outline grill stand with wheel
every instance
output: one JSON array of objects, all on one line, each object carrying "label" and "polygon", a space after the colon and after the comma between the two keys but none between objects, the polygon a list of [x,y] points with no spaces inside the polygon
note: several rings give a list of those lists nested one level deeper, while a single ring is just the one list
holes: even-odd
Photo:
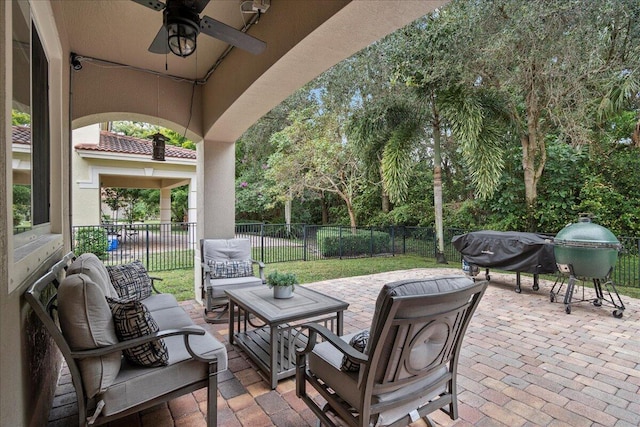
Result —
[{"label": "grill stand with wheel", "polygon": [[[562,273],[569,274],[569,279],[563,301],[566,313],[570,315],[572,302],[578,303],[587,301],[591,302],[594,306],[599,307],[604,303],[608,304],[614,307],[612,314],[615,318],[622,318],[625,307],[618,292],[614,282],[610,279],[613,269],[611,268],[605,278],[592,278],[594,290],[596,294],[596,298],[585,298],[584,279],[578,279],[571,264],[558,264],[558,270]],[[566,275],[558,277],[550,292],[550,301],[555,302],[557,301],[565,281]],[[576,281],[580,281],[582,286],[582,299],[574,301],[573,297],[576,290]],[[603,290],[603,283],[606,294]]]}]

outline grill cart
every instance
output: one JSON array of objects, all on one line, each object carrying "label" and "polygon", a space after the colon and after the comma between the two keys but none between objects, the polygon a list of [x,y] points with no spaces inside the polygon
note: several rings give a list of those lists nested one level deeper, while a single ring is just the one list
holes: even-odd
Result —
[{"label": "grill cart", "polygon": [[[601,306],[604,302],[614,307],[613,316],[617,318],[622,318],[625,307],[611,277],[621,245],[613,233],[606,228],[592,222],[590,217],[586,214],[581,214],[578,222],[567,226],[558,233],[554,240],[554,252],[558,269],[564,277],[562,281],[554,285],[550,293],[550,300],[554,302],[562,288],[565,277],[569,278],[564,300],[565,310],[567,314],[571,313],[571,305],[575,290],[575,285],[579,279],[582,283],[582,299],[575,302],[591,301],[594,306]],[[593,281],[596,299],[585,299],[584,282],[589,279]],[[558,292],[555,285],[559,285]]]},{"label": "grill cart", "polygon": [[533,291],[539,289],[538,278],[539,274],[553,273],[557,270],[554,255],[554,248],[550,237],[540,234],[524,232],[507,232],[484,230],[453,236],[452,245],[462,254],[463,262],[463,271],[469,275],[474,276],[479,273],[478,267],[485,268],[486,280],[490,280],[489,268],[517,272],[516,292],[520,294],[521,290],[520,272],[532,273],[534,277]]}]

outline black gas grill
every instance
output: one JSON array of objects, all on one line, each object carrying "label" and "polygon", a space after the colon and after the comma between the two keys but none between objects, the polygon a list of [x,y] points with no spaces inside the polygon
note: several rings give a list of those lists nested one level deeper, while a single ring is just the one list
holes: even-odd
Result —
[{"label": "black gas grill", "polygon": [[552,237],[541,234],[524,232],[507,232],[484,230],[453,236],[452,245],[462,254],[463,262],[467,264],[470,275],[476,275],[479,267],[486,268],[486,279],[490,281],[489,268],[517,272],[516,292],[521,292],[520,272],[534,274],[533,290],[539,290],[538,278],[539,274],[555,273],[556,267]]}]

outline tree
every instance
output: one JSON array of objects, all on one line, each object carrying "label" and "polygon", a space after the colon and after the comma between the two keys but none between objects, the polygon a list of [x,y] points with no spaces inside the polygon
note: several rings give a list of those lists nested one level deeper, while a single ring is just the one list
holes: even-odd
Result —
[{"label": "tree", "polygon": [[509,102],[509,109],[516,136],[521,142],[527,212],[529,219],[534,219],[538,185],[547,162],[546,136],[553,133],[574,146],[592,142],[591,127],[595,111],[593,101],[602,90],[602,83],[612,71],[626,69],[628,61],[638,61],[629,55],[629,49],[633,46],[631,34],[637,35],[639,3],[628,1],[547,0],[536,2],[522,2],[518,0],[496,0],[483,2],[468,2],[469,41],[465,46],[466,79],[469,83],[494,88],[502,93]]},{"label": "tree", "polygon": [[152,200],[159,200],[149,194],[154,192],[158,194],[158,190],[147,190],[127,188],[102,188],[102,199],[107,206],[114,212],[114,222],[118,222],[118,214],[120,209],[124,208],[124,218],[129,224],[144,219],[146,214],[150,212],[157,212],[158,201],[154,203],[148,203],[149,198]]},{"label": "tree", "polygon": [[291,118],[292,124],[280,132],[273,135],[272,142],[277,146],[277,150],[269,159],[267,177],[274,182],[280,199],[284,201],[289,197],[302,196],[307,189],[315,192],[319,198],[325,193],[336,194],[344,203],[348,213],[351,227],[356,227],[357,221],[353,203],[363,184],[363,176],[361,164],[343,133],[337,117],[329,112],[322,112],[316,107],[293,113]]},{"label": "tree", "polygon": [[22,112],[14,109],[12,109],[12,125],[30,125],[31,121],[31,118],[29,113]]},{"label": "tree", "polygon": [[180,147],[187,148],[192,150],[196,148],[195,143],[179,133],[173,130],[147,123],[132,121],[116,121],[111,124],[112,131],[118,133],[142,139],[151,139],[154,134],[160,133],[166,137],[168,144]]},{"label": "tree", "polygon": [[273,184],[266,176],[269,158],[277,149],[276,145],[272,143],[271,136],[292,124],[289,116],[293,111],[302,109],[310,104],[308,88],[301,88],[251,126],[236,143],[236,219],[267,221],[282,220],[280,205],[282,201],[275,197],[277,191],[272,191]]},{"label": "tree", "polygon": [[24,221],[30,221],[31,207],[31,186],[14,184],[13,187],[13,226],[19,226]]},{"label": "tree", "polygon": [[183,222],[188,213],[188,208],[189,186],[185,185],[171,190],[171,204],[172,222]]},{"label": "tree", "polygon": [[[490,113],[488,108],[493,100],[488,94],[477,89],[467,88],[460,84],[461,58],[458,52],[465,38],[462,9],[452,8],[438,10],[409,26],[397,34],[405,48],[395,54],[395,78],[413,89],[417,101],[409,116],[403,121],[405,138],[409,137],[407,124],[415,121],[432,142],[435,225],[438,244],[438,262],[445,262],[444,253],[442,169],[442,141],[452,132],[456,141],[462,145],[464,159],[472,171],[472,179],[480,196],[488,198],[496,187],[502,168],[500,135],[497,131],[496,114]],[[387,148],[391,158],[403,155],[402,146],[390,144]],[[388,179],[395,179],[391,169],[387,168]]]},{"label": "tree", "polygon": [[102,188],[102,200],[111,210],[114,214],[113,222],[117,222],[119,209],[123,207],[125,203],[123,189],[119,188],[110,188]]}]

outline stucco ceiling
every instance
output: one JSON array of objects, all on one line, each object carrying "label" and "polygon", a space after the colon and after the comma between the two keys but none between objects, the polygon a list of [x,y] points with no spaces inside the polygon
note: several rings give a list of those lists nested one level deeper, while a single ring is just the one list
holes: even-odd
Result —
[{"label": "stucco ceiling", "polygon": [[[201,79],[229,46],[225,43],[203,34],[198,35],[196,52],[188,58],[181,58],[171,54],[166,55],[149,53],[148,49],[162,24],[163,17],[162,12],[155,11],[129,0],[102,0],[80,1],[61,1],[62,11],[71,51],[79,55],[92,57],[190,79]],[[255,16],[241,13],[241,2],[234,0],[211,0],[200,16],[209,16],[235,28],[240,29]],[[250,29],[247,33],[251,34],[254,30]]]},{"label": "stucco ceiling", "polygon": [[[254,122],[293,92],[328,68],[384,36],[447,2],[442,0],[271,0],[270,9],[246,32],[266,42],[267,48],[261,55],[254,55],[236,48],[229,51],[229,45],[203,34],[199,34],[197,52],[187,58],[149,53],[148,49],[162,23],[162,14],[129,0],[59,0],[53,3],[58,24],[69,51],[86,58],[91,63],[72,76],[74,128],[99,121],[133,119],[163,124],[196,140],[202,139],[233,143]],[[211,0],[200,16],[206,15],[239,29],[254,15],[241,13],[242,0]],[[198,80],[197,88],[189,82]],[[175,76],[189,81],[178,81]]]}]

